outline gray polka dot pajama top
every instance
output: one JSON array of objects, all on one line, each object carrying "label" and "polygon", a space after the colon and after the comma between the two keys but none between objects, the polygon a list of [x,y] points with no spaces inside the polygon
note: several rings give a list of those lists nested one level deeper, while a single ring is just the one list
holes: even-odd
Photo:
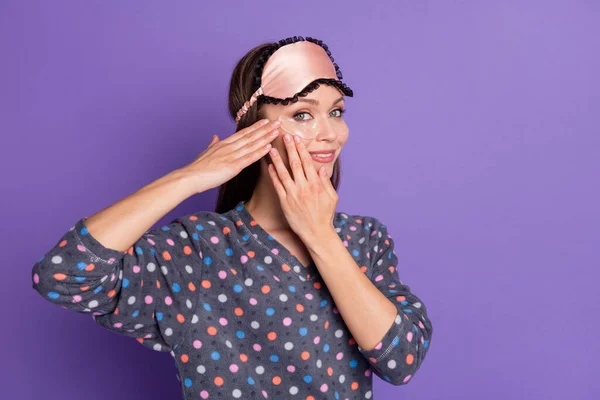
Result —
[{"label": "gray polka dot pajama top", "polygon": [[34,266],[32,272],[33,288],[47,300],[63,307],[92,315],[95,322],[112,331],[134,338],[143,345],[156,351],[168,351],[174,357],[184,399],[353,399],[372,398],[372,373],[395,385],[405,384],[414,376],[428,352],[432,331],[425,305],[399,280],[394,243],[385,226],[377,218],[336,212],[334,220],[335,230],[360,269],[397,307],[396,319],[375,349],[361,349],[348,330],[314,263],[307,267],[256,223],[241,201],[235,208],[225,213],[199,212],[175,219],[169,225],[149,230],[131,248],[123,252],[104,247],[87,230],[84,216]]}]

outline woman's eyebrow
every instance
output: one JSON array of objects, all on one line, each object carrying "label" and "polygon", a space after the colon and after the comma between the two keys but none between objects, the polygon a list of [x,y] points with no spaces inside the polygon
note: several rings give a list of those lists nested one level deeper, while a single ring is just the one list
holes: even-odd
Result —
[{"label": "woman's eyebrow", "polygon": [[[317,106],[319,105],[319,101],[315,99],[311,99],[299,98],[298,101],[300,102],[304,102],[312,104]],[[333,105],[337,104],[338,103],[344,99],[344,96],[342,96],[335,101],[334,100]]]}]

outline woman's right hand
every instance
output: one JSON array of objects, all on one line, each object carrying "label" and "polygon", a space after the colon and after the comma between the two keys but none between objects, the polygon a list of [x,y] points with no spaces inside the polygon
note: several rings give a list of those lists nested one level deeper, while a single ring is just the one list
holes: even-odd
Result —
[{"label": "woman's right hand", "polygon": [[241,130],[220,141],[216,134],[205,150],[191,163],[179,169],[187,174],[188,180],[193,186],[194,193],[199,193],[219,186],[233,178],[245,168],[258,160],[268,153],[271,147],[271,143],[279,134],[278,128],[280,122],[266,120],[261,120],[250,126]]}]

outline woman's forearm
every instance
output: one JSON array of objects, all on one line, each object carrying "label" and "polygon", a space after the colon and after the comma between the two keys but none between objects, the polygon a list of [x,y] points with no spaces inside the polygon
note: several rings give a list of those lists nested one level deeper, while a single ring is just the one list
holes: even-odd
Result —
[{"label": "woman's forearm", "polygon": [[148,230],[159,220],[187,198],[198,192],[189,185],[188,175],[185,171],[177,169],[150,183],[128,196],[107,207],[86,219],[86,223],[89,233],[105,247],[120,251],[125,251],[130,247]]}]

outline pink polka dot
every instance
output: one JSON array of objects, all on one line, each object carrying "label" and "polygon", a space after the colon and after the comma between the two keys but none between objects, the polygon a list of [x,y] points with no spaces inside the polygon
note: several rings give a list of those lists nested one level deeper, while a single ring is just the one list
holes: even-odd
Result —
[{"label": "pink polka dot", "polygon": [[313,299],[313,295],[309,293],[306,293],[305,296],[307,299],[311,300]]},{"label": "pink polka dot", "polygon": [[82,245],[77,245],[77,249],[82,252],[85,252],[86,251],[86,247]]},{"label": "pink polka dot", "polygon": [[320,341],[320,337],[318,336],[316,337],[315,337],[313,341],[315,343],[313,344],[318,344]]},{"label": "pink polka dot", "polygon": [[288,317],[287,317],[283,319],[283,324],[286,326],[290,326],[292,323],[292,319]]},{"label": "pink polka dot", "polygon": [[254,344],[253,347],[253,348],[255,351],[259,351],[263,348],[258,344]]},{"label": "pink polka dot", "polygon": [[148,339],[153,337],[153,334],[149,333],[150,334],[146,334],[144,337],[144,339]]},{"label": "pink polka dot", "polygon": [[350,226],[349,230],[350,229],[351,231],[355,231],[358,229],[354,226]]},{"label": "pink polka dot", "polygon": [[280,280],[280,278],[274,275],[273,277],[275,281],[279,282]]},{"label": "pink polka dot", "polygon": [[326,384],[322,384],[320,388],[321,392],[326,392],[328,390],[328,386]]},{"label": "pink polka dot", "polygon": [[272,251],[272,253],[277,255],[279,254],[279,250],[276,248],[274,248],[270,251]]},{"label": "pink polka dot", "polygon": [[39,276],[38,274],[34,274],[33,279],[34,283],[38,284],[39,282]]},{"label": "pink polka dot", "polygon": [[343,353],[341,352],[337,354],[336,357],[337,360],[341,360],[343,357]]},{"label": "pink polka dot", "polygon": [[145,298],[145,302],[146,304],[150,304],[154,301],[153,300],[152,296],[148,295]]},{"label": "pink polka dot", "polygon": [[295,366],[291,365],[290,364],[287,368],[288,372],[294,372],[295,370]]},{"label": "pink polka dot", "polygon": [[364,373],[364,375],[368,377],[371,376],[372,371],[370,370],[372,369],[367,368]]},{"label": "pink polka dot", "polygon": [[382,347],[383,343],[381,342],[373,349],[380,350]]},{"label": "pink polka dot", "polygon": [[214,236],[210,238],[211,242],[214,244],[220,243],[219,242],[219,241],[218,237]]},{"label": "pink polka dot", "polygon": [[225,318],[221,317],[219,320],[219,322],[222,326],[226,326],[228,324],[228,320]]},{"label": "pink polka dot", "polygon": [[194,348],[199,349],[202,347],[202,342],[199,340],[194,340],[193,345]]},{"label": "pink polka dot", "polygon": [[218,275],[220,279],[225,279],[227,277],[227,273],[226,272],[221,270],[222,271],[219,271]]},{"label": "pink polka dot", "polygon": [[172,304],[172,300],[170,296],[166,296],[165,298],[165,302],[167,305],[171,305]]},{"label": "pink polka dot", "polygon": [[113,323],[113,327],[117,328],[121,328],[123,324],[119,322],[114,324]]},{"label": "pink polka dot", "polygon": [[256,299],[254,298],[250,298],[249,301],[250,304],[253,305],[257,305],[258,303]]},{"label": "pink polka dot", "polygon": [[376,282],[378,282],[382,280],[383,280],[384,277],[382,275],[378,275],[375,279]]},{"label": "pink polka dot", "polygon": [[82,299],[83,298],[79,295],[74,295],[72,301],[73,303],[77,303],[81,301]]},{"label": "pink polka dot", "polygon": [[112,272],[110,280],[111,282],[115,280],[116,279],[116,275],[113,273]]},{"label": "pink polka dot", "polygon": [[268,396],[266,392],[267,391],[262,390],[262,395],[266,398],[268,398]]},{"label": "pink polka dot", "polygon": [[348,243],[345,239],[343,242],[343,243],[345,247],[348,247]]},{"label": "pink polka dot", "polygon": [[422,329],[424,329],[424,326],[421,321],[419,321],[418,326]]},{"label": "pink polka dot", "polygon": [[138,273],[142,270],[141,269],[138,265],[134,265],[133,267],[133,271],[134,273]]},{"label": "pink polka dot", "polygon": [[246,255],[242,255],[240,258],[241,263],[244,264],[248,261],[248,257]]},{"label": "pink polka dot", "polygon": [[112,257],[108,259],[107,262],[108,264],[112,264],[117,260],[113,257]]},{"label": "pink polka dot", "polygon": [[231,364],[229,368],[232,373],[236,373],[239,369],[239,367],[235,364]]},{"label": "pink polka dot", "polygon": [[169,245],[174,246],[174,244],[175,244],[173,240],[169,238],[169,239],[166,240],[166,241]]},{"label": "pink polka dot", "polygon": [[411,375],[406,376],[403,380],[404,383],[405,381],[405,383],[411,379]]},{"label": "pink polka dot", "polygon": [[200,394],[201,398],[206,399],[210,396],[209,395],[207,391],[205,390],[201,391]]},{"label": "pink polka dot", "polygon": [[152,239],[148,238],[146,240],[152,245],[154,246],[156,244]]},{"label": "pink polka dot", "polygon": [[408,332],[406,336],[406,337],[409,342],[411,341],[413,337],[413,333],[412,332]]}]

